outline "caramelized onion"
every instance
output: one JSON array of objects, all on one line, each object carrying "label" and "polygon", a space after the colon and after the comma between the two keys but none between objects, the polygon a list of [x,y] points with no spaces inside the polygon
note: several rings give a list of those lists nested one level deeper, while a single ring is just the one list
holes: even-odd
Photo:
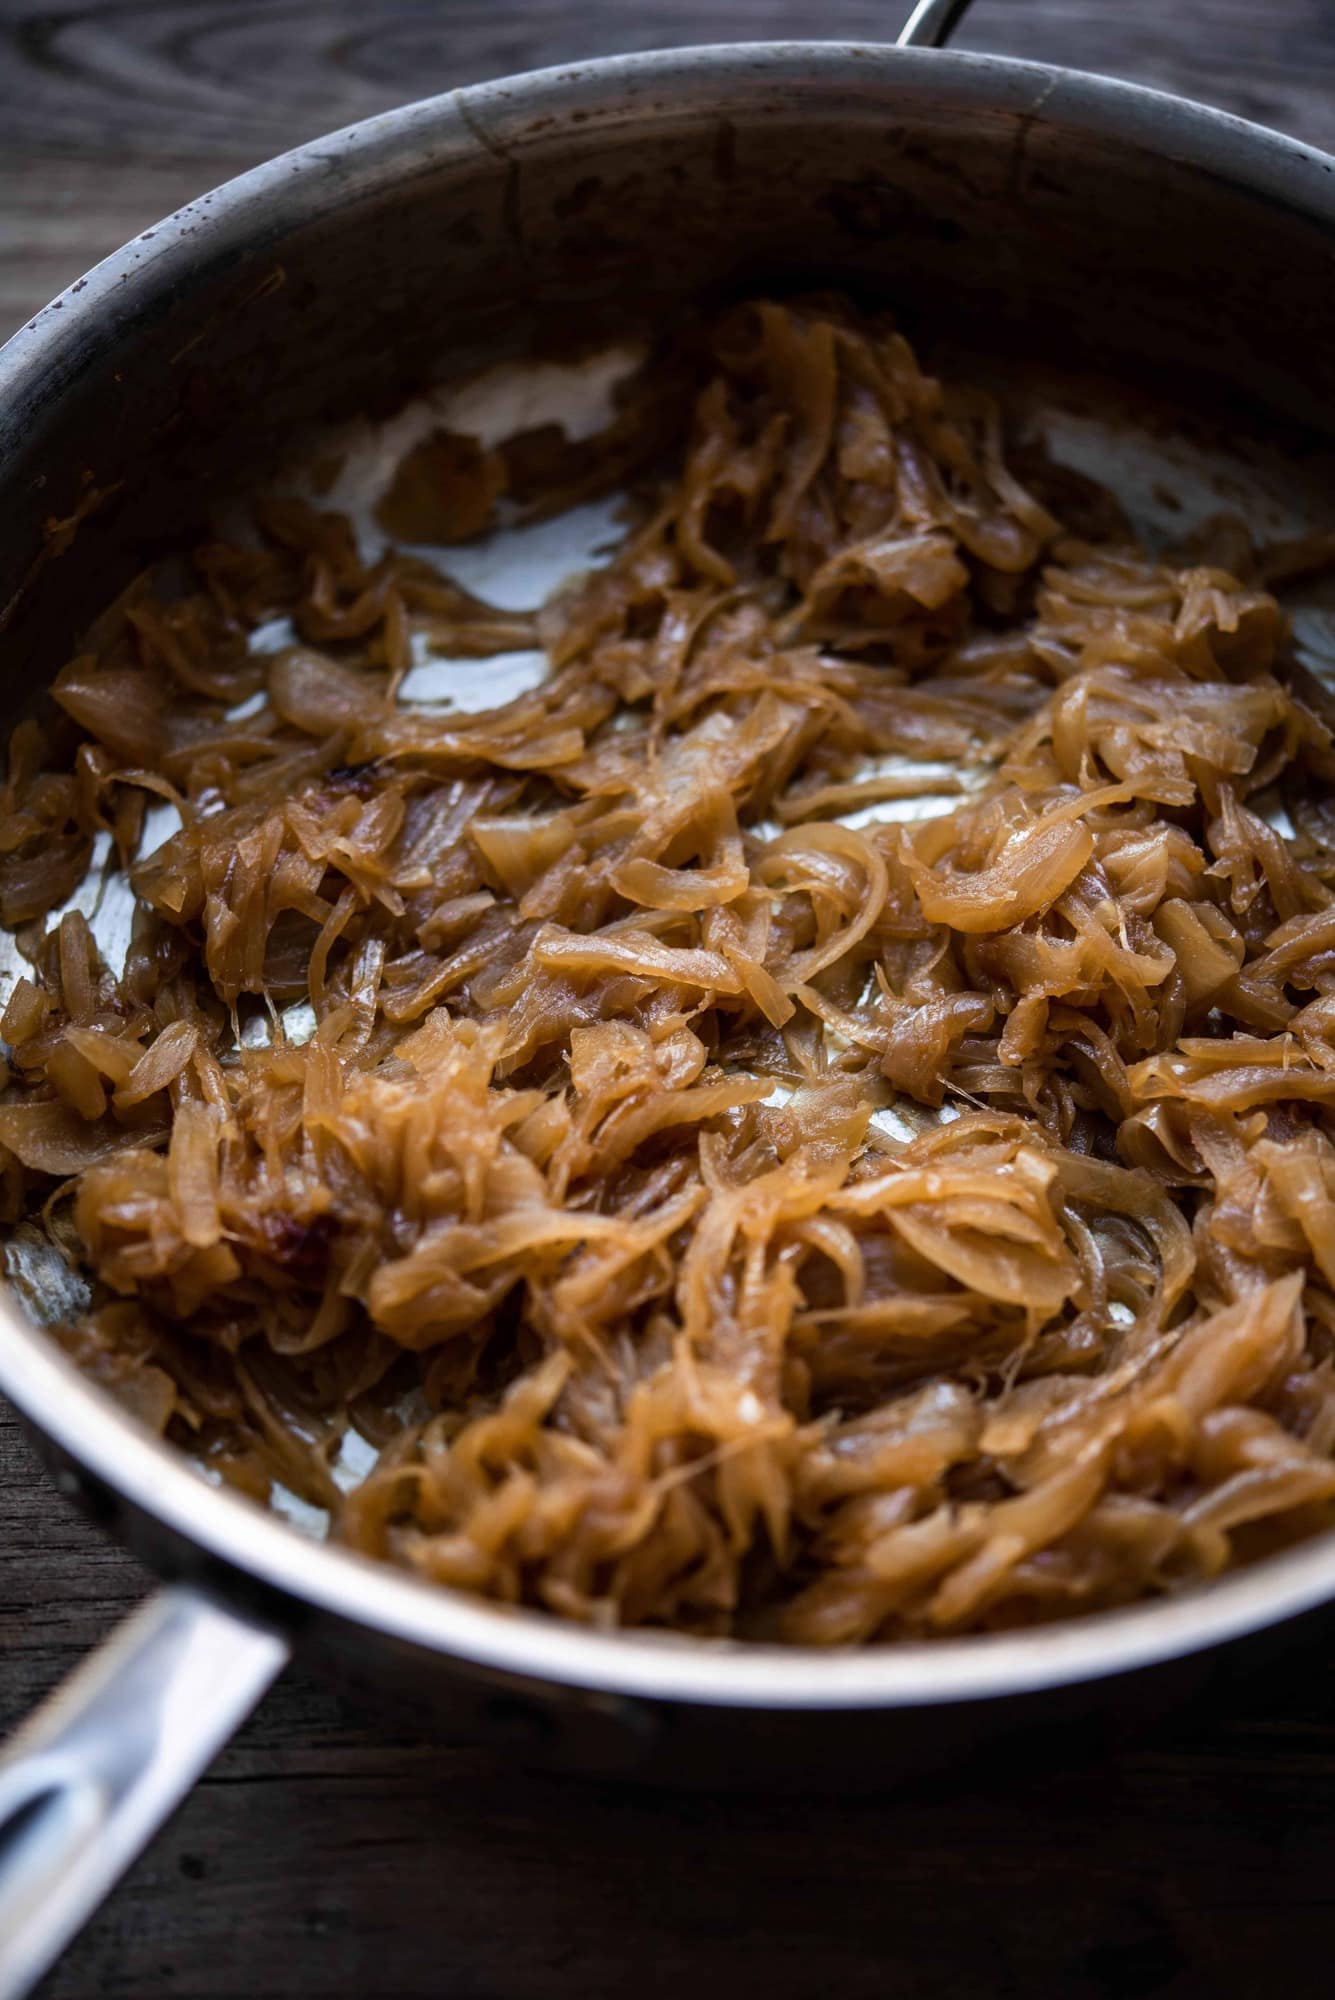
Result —
[{"label": "caramelized onion", "polygon": [[[607,563],[530,613],[492,609],[415,553],[364,559],[349,523],[286,495],[256,502],[253,534],[195,552],[196,589],[140,578],[53,683],[59,715],[15,731],[0,812],[0,907],[29,961],[5,999],[0,1185],[10,1223],[50,1229],[82,1265],[92,1304],[60,1337],[90,1376],[250,1495],[285,1489],[328,1511],[338,1538],[437,1582],[585,1620],[837,1645],[1026,1624],[1168,1591],[1328,1526],[1335,1517],[1335,858],[1329,737],[1275,598],[1254,584],[1335,560],[1329,533],[1266,553],[1231,535],[1237,571],[1137,548],[1111,500],[1042,461],[1022,483],[992,397],[927,375],[891,324],[826,301],[742,306],[622,388],[602,438],[536,432],[496,447],[440,431],[412,450],[378,501],[382,527],[442,547],[639,472],[625,540]],[[412,708],[397,689],[423,651],[478,658],[539,642],[551,669],[528,694],[474,714]],[[124,970],[104,962],[72,898],[109,842],[136,899]],[[143,852],[151,796],[178,808],[179,829]],[[278,619],[296,639],[275,655],[247,639]]]}]

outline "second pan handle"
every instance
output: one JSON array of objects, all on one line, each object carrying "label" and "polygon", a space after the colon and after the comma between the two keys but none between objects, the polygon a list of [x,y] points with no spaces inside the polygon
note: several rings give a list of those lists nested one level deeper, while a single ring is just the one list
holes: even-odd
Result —
[{"label": "second pan handle", "polygon": [[897,39],[899,47],[943,47],[971,4],[971,0],[918,0]]},{"label": "second pan handle", "polygon": [[177,1806],[286,1663],[289,1651],[284,1640],[184,1587],[171,1587],[146,1602],[30,1716],[0,1752],[0,2000],[22,2000]]}]

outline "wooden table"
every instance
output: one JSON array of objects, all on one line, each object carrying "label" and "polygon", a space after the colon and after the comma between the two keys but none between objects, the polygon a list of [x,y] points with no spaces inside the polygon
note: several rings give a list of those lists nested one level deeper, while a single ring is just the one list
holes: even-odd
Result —
[{"label": "wooden table", "polygon": [[[935,1798],[789,1802],[672,1797],[519,1776],[497,1756],[459,1742],[421,1745],[386,1721],[367,1721],[304,1675],[288,1675],[49,1981],[50,2000],[119,1996],[236,2000],[512,2000],[642,1994],[898,2000],[1087,2000],[1087,1996],[1326,1995],[1335,1938],[1335,1657],[1305,1646],[1193,1741],[1003,1785],[953,1773]],[[229,175],[304,138],[439,87],[618,49],[788,32],[885,39],[899,23],[893,0],[0,0],[0,334],[134,231]],[[1335,0],[978,0],[964,44],[1101,69],[1208,99],[1335,149]],[[11,1419],[0,1419],[0,1721],[15,1720],[142,1596],[147,1578],[58,1500]]]}]

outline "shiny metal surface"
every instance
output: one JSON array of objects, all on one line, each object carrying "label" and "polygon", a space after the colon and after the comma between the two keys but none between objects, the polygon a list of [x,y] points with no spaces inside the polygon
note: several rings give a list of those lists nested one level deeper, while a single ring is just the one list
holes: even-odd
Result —
[{"label": "shiny metal surface", "polygon": [[[1013,161],[1016,126],[1036,148],[1035,123],[1051,128],[1050,145],[1094,170],[1110,148],[1132,159],[1157,137],[1173,154],[1172,186],[1229,183],[1242,202],[1261,196],[1275,225],[1296,213],[1318,224],[1327,257],[1335,210],[1330,163],[1279,137],[1154,93],[1033,66],[921,52],[793,46],[684,52],[618,60],[469,91],[377,119],[242,178],[205,205],[122,252],[24,331],[0,357],[0,407],[15,493],[39,423],[55,430],[65,407],[101,387],[124,343],[169,338],[198,353],[189,310],[243,245],[259,242],[262,271],[284,231],[367,228],[398,190],[427,175],[481,191],[481,206],[498,205],[531,148],[535,201],[564,192],[609,140],[647,158],[654,142],[686,147],[700,128],[785,129],[797,110],[848,162],[858,136],[877,148],[888,125],[919,126],[943,157],[960,152],[990,119],[993,150]],[[314,1547],[236,1495],[210,1487],[83,1380],[8,1298],[0,1319],[0,1385],[66,1459],[114,1520],[158,1557],[208,1573],[213,1586],[274,1610],[296,1602],[365,1636],[382,1635],[489,1670],[685,1703],[815,1708],[972,1700],[1125,1670],[1255,1628],[1335,1594],[1335,1549],[1321,1542],[1196,1596],[1034,1634],[824,1658],[762,1647],[703,1646],[650,1635],[597,1635],[428,1589],[332,1547]],[[969,159],[965,196],[988,206],[983,155]],[[65,589],[46,593],[55,624],[71,596]],[[89,568],[100,581],[99,556],[91,518]]]},{"label": "shiny metal surface", "polygon": [[[649,325],[696,295],[807,276],[902,293],[907,312],[935,301],[952,320],[1119,371],[1143,368],[1258,404],[1269,419],[1330,432],[1335,358],[1323,337],[1335,258],[1335,161],[1222,114],[1071,71],[921,50],[788,45],[685,51],[604,62],[460,92],[355,127],[246,175],[129,246],[40,316],[0,356],[0,602],[10,659],[56,659],[85,620],[207,493],[320,423],[489,358],[630,319]],[[1335,1600],[1335,1542],[1323,1539],[1193,1595],[1041,1631],[829,1656],[644,1634],[599,1634],[436,1590],[332,1546],[315,1545],[237,1495],[211,1486],[92,1387],[33,1326],[14,1291],[0,1299],[0,1386],[44,1438],[65,1486],[156,1565],[374,1688],[480,1702],[538,1729],[538,1702],[559,1696],[558,1730],[626,1743],[628,1763],[675,1767],[714,1718],[713,1755],[762,1760],[782,1725],[832,1744],[837,1723],[904,1720],[895,1755],[907,1764],[937,1724],[966,1743],[987,1717],[1056,1713],[1057,1696],[1127,1702],[1125,1676],[1174,1666]],[[9,718],[34,692],[11,676]],[[72,544],[45,524],[79,518]],[[948,9],[919,10],[924,35]]]},{"label": "shiny metal surface", "polygon": [[972,0],[918,0],[897,39],[897,46],[902,48],[915,46],[939,48],[945,44],[968,10]]},{"label": "shiny metal surface", "polygon": [[0,2000],[20,2000],[41,1977],[275,1678],[289,1655],[283,1640],[179,1587],[153,1597],[22,1726],[0,1755]]},{"label": "shiny metal surface", "polygon": [[[1327,232],[1335,221],[1330,163],[1277,136],[1150,92],[1032,66],[920,52],[793,46],[629,58],[482,88],[389,115],[243,177],[211,202],[207,221],[191,216],[120,253],[18,337],[0,359],[0,415],[20,466],[33,424],[102,381],[123,335],[138,342],[163,313],[188,341],[187,307],[243,242],[354,218],[424,173],[481,186],[484,201],[497,199],[531,146],[544,170],[554,143],[564,154],[558,192],[609,136],[643,153],[651,140],[722,120],[778,127],[796,103],[848,160],[855,133],[916,119],[946,153],[989,114],[1005,153],[1013,150],[1000,126],[1049,124],[1068,153],[1083,135],[1133,154],[1154,134],[1173,150],[1175,178],[1221,179],[1266,196],[1274,214],[1308,213]],[[0,1320],[0,1386],[77,1470],[78,1481],[141,1546],[270,1611],[297,1602],[366,1636],[381,1635],[488,1670],[677,1702],[818,1709],[973,1700],[1121,1671],[1242,1633],[1335,1594],[1335,1550],[1321,1542],[1196,1596],[1039,1633],[818,1659],[780,1649],[695,1645],[652,1635],[598,1635],[428,1589],[335,1548],[314,1547],[236,1495],[210,1487],[83,1380],[8,1299]]]}]

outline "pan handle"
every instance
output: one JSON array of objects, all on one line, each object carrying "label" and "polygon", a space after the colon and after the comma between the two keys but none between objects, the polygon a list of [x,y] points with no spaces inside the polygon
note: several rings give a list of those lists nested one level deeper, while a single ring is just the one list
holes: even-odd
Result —
[{"label": "pan handle", "polygon": [[897,45],[903,47],[940,47],[944,45],[968,9],[972,0],[918,0],[897,39]]},{"label": "pan handle", "polygon": [[286,1664],[289,1648],[281,1638],[184,1587],[168,1587],[147,1601],[27,1719],[0,1753],[0,2000],[22,2000],[112,1888]]}]

